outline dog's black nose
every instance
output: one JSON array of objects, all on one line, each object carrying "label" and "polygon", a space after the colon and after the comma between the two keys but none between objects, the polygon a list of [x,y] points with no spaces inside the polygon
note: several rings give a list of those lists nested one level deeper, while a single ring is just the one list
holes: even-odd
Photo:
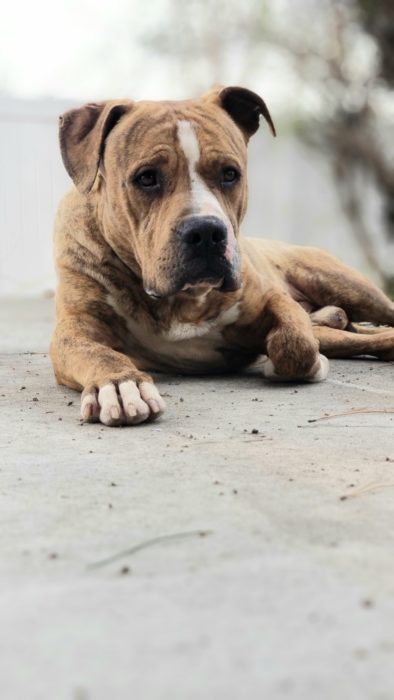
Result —
[{"label": "dog's black nose", "polygon": [[192,216],[183,220],[177,229],[177,234],[189,250],[193,250],[198,254],[210,251],[215,252],[221,252],[225,248],[227,237],[227,230],[225,225],[218,217],[212,216]]}]

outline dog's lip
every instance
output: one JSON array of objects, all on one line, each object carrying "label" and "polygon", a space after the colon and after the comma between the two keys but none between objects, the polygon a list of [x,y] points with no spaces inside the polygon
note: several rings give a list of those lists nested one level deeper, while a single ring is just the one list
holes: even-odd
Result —
[{"label": "dog's lip", "polygon": [[219,279],[211,279],[213,280],[206,279],[198,281],[191,283],[187,283],[182,287],[181,291],[186,291],[192,289],[201,288],[202,291],[212,288],[220,288],[223,283],[223,276]]},{"label": "dog's lip", "polygon": [[162,298],[163,295],[159,293],[156,292],[156,291],[149,288],[144,288],[145,293],[150,297],[157,300]]}]

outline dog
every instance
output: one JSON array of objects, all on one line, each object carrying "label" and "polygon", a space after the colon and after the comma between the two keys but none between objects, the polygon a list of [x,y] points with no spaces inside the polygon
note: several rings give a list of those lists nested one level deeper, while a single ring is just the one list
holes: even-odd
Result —
[{"label": "dog", "polygon": [[[263,117],[275,137],[275,128],[266,104],[260,96],[242,87],[218,87],[198,99],[179,101],[111,101],[92,103],[69,111],[60,117],[60,146],[64,165],[75,186],[60,203],[55,226],[55,255],[59,282],[56,297],[57,320],[50,351],[57,382],[81,392],[81,419],[87,422],[99,421],[107,426],[132,425],[157,418],[165,410],[165,403],[148,372],[198,373],[235,371],[255,365],[268,379],[322,381],[328,376],[328,358],[346,358],[366,354],[392,362],[394,356],[394,316],[394,303],[368,280],[323,250],[240,236],[239,230],[247,205],[247,144]],[[362,326],[361,321],[387,328]]]}]

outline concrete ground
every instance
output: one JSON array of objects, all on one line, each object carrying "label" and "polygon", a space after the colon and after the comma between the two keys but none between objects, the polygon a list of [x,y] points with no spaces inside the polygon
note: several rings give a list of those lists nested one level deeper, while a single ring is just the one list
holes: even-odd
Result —
[{"label": "concrete ground", "polygon": [[0,303],[1,374],[0,379],[0,680],[3,700],[234,700],[245,699],[336,700],[393,700],[394,688],[394,366],[367,360],[332,362],[328,381],[318,385],[270,385],[256,376],[205,378],[158,377],[158,384],[166,397],[169,410],[159,423],[117,430],[97,425],[79,425],[79,395],[55,385],[47,353],[52,321],[52,300]]}]

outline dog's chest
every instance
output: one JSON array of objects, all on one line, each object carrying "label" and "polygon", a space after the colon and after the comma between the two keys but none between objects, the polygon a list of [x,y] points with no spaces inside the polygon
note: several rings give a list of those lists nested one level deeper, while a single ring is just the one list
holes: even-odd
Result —
[{"label": "dog's chest", "polygon": [[225,363],[221,350],[224,344],[223,333],[224,328],[235,322],[239,316],[239,303],[232,305],[214,317],[194,323],[174,319],[167,329],[158,329],[154,321],[144,315],[136,316],[128,316],[111,297],[110,304],[125,321],[129,332],[127,340],[127,353],[139,360],[142,368],[152,370],[172,370],[188,372],[212,371],[224,369]]}]

